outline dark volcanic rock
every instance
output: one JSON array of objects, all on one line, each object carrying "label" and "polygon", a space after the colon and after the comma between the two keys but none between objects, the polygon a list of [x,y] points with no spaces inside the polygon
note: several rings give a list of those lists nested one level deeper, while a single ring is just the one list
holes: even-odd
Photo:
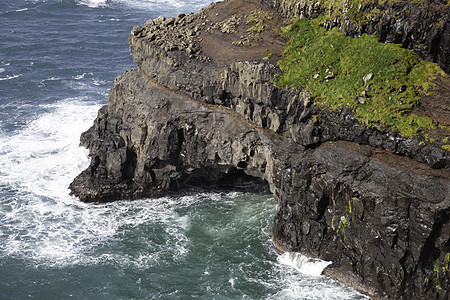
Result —
[{"label": "dark volcanic rock", "polygon": [[[363,283],[368,294],[373,288],[390,297],[412,299],[421,297],[426,274],[431,277],[431,267],[438,260],[443,267],[450,236],[448,217],[450,200],[448,174],[429,176],[416,173],[421,167],[410,161],[404,160],[407,168],[387,163],[396,158],[392,154],[380,153],[376,149],[345,142],[326,143],[314,151],[308,159],[303,159],[301,165],[293,166],[281,187],[281,206],[276,216],[273,230],[274,244],[282,251],[298,251],[333,261],[329,274],[338,279],[351,282],[355,278],[346,274],[357,274],[356,280]],[[446,276],[448,281],[448,272],[441,272]],[[300,177],[304,184],[298,183]],[[441,297],[449,291],[443,291]]]},{"label": "dark volcanic rock", "polygon": [[[118,77],[109,95],[108,105],[100,109],[93,127],[82,135],[81,144],[90,149],[91,165],[71,183],[72,194],[87,202],[100,202],[158,196],[187,187],[227,183],[244,178],[257,178],[266,181],[278,204],[273,229],[273,245],[280,251],[297,251],[311,256],[333,261],[326,274],[371,295],[405,299],[445,299],[449,298],[450,223],[450,194],[449,153],[436,145],[424,145],[417,139],[406,139],[390,131],[368,128],[357,122],[348,110],[336,111],[316,107],[308,92],[303,90],[282,90],[270,82],[279,70],[272,60],[261,60],[260,41],[247,48],[232,43],[240,38],[219,30],[207,33],[205,27],[220,28],[210,23],[224,24],[242,8],[271,10],[256,1],[233,0],[214,4],[198,13],[165,19],[161,17],[134,28],[129,38],[131,55],[139,67]],[[321,11],[320,5],[309,5],[304,13],[312,15]],[[248,30],[244,21],[233,29],[237,35]],[[210,41],[216,41],[217,52],[212,51]],[[278,43],[278,37],[273,36],[271,42]]]},{"label": "dark volcanic rock", "polygon": [[177,94],[150,82],[140,70],[132,70],[117,78],[114,87],[110,93],[108,106],[101,109],[93,127],[82,135],[82,143],[90,148],[92,159],[90,167],[76,178],[71,185],[72,193],[84,201],[108,201],[161,195],[169,191],[192,185],[206,185],[219,182],[229,176],[242,176],[245,170],[247,174],[256,177],[266,179],[265,171],[270,172],[272,166],[267,166],[268,159],[273,159],[271,141],[273,133],[267,135],[263,129],[256,130],[253,125],[243,121],[239,115],[228,109],[216,110],[185,96]]}]

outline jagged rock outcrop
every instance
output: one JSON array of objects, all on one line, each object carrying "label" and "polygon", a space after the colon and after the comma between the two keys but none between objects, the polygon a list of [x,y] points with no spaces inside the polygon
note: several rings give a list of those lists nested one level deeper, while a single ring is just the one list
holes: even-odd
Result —
[{"label": "jagged rock outcrop", "polygon": [[[252,37],[250,47],[241,47],[236,41],[249,40],[245,35],[252,24],[235,21],[246,16],[243,12],[263,10],[271,14],[270,26],[279,26],[282,19],[278,11],[257,1],[230,0],[215,4],[195,14],[151,20],[133,30],[129,38],[130,52],[138,67],[118,77],[109,95],[109,104],[100,110],[93,127],[82,135],[81,144],[90,149],[91,164],[70,186],[72,193],[83,201],[96,202],[159,196],[185,187],[233,182],[242,178],[263,179],[278,202],[273,230],[273,245],[280,251],[299,251],[311,256],[334,261],[325,273],[371,295],[403,299],[448,299],[450,275],[448,268],[450,257],[450,192],[449,153],[436,145],[423,144],[417,139],[407,139],[387,130],[383,131],[362,126],[345,110],[337,112],[315,106],[307,90],[284,90],[273,85],[271,81],[279,70],[275,63],[284,38],[274,31],[267,30],[258,38]],[[268,48],[274,57],[263,60]]]}]

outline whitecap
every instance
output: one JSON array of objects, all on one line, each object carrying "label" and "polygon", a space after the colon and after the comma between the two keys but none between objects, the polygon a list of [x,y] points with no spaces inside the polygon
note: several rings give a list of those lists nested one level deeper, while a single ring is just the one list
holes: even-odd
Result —
[{"label": "whitecap", "polygon": [[80,4],[89,6],[90,7],[95,8],[103,6],[105,6],[108,1],[109,0],[81,0],[80,3]]},{"label": "whitecap", "polygon": [[5,70],[5,68],[0,68],[0,73],[3,73]]},{"label": "whitecap", "polygon": [[[52,111],[29,123],[27,128],[13,136],[0,138],[0,182],[12,188],[18,196],[0,199],[0,222],[2,223],[0,239],[0,256],[14,256],[33,261],[33,264],[57,267],[111,263],[126,267],[131,266],[138,269],[146,269],[157,265],[162,257],[173,257],[174,261],[183,258],[188,252],[189,240],[185,233],[190,226],[189,217],[179,215],[175,210],[179,205],[187,206],[195,202],[194,197],[186,196],[175,200],[171,198],[162,198],[157,201],[147,200],[117,202],[101,205],[85,204],[69,196],[67,187],[72,179],[87,166],[89,162],[86,149],[78,147],[79,134],[90,126],[99,106],[85,103],[85,99],[72,99],[48,107]],[[139,243],[145,246],[136,253],[125,251],[115,251],[111,253],[102,253],[101,249],[107,245],[121,245],[124,236],[132,235],[137,227],[155,223],[161,224],[164,229],[164,243],[155,242],[148,236],[136,236]]]},{"label": "whitecap", "polygon": [[351,288],[344,285],[325,276],[321,275],[323,269],[331,263],[316,259],[311,259],[298,253],[293,253],[287,252],[277,257],[278,266],[276,267],[279,279],[274,282],[264,283],[269,287],[276,288],[277,292],[266,298],[275,300],[280,299],[298,299],[299,295],[304,299],[325,299],[330,300],[353,299],[369,299],[369,297],[359,293]]},{"label": "whitecap", "polygon": [[369,299],[371,298],[354,290],[330,279],[323,279],[317,280],[307,279],[303,279],[293,276],[281,279],[283,282],[282,287],[278,286],[280,291],[266,298],[269,300],[288,299],[299,299],[299,295],[301,295],[301,299],[306,299],[310,300],[321,299],[333,300],[352,299],[356,300]]},{"label": "whitecap", "polygon": [[173,9],[178,10],[182,9],[186,12],[192,11],[196,11],[202,7],[207,6],[214,1],[204,0],[181,1],[175,0],[115,0],[79,0],[79,4],[88,6],[94,8],[102,7],[117,3],[128,6],[134,8],[144,9],[157,11],[161,11]]},{"label": "whitecap", "polygon": [[230,284],[232,289],[234,289],[235,283],[235,279],[234,278],[230,278],[228,281]]},{"label": "whitecap", "polygon": [[[81,216],[79,210],[85,206],[69,196],[68,185],[73,177],[87,166],[89,162],[86,149],[79,147],[79,134],[89,127],[100,105],[85,104],[81,99],[70,99],[49,107],[52,112],[44,114],[36,120],[30,122],[26,128],[12,136],[0,136],[0,183],[15,193],[0,199],[0,220],[2,227],[9,234],[0,237],[0,256],[5,255],[32,257],[38,259],[43,259],[50,262],[67,261],[76,261],[80,254],[79,239],[77,235],[93,229],[85,229],[86,221]],[[101,232],[109,232],[103,227]],[[93,227],[95,231],[98,225]]]},{"label": "whitecap", "polygon": [[93,80],[93,85],[98,86],[102,85],[107,84],[107,81],[103,80]]},{"label": "whitecap", "polygon": [[24,8],[15,10],[17,12],[27,11],[29,9],[27,8]]},{"label": "whitecap", "polygon": [[63,78],[57,77],[51,77],[44,80],[41,80],[38,84],[39,88],[40,87],[46,86],[46,82],[53,81],[58,81],[62,79]]},{"label": "whitecap", "polygon": [[21,74],[17,75],[9,75],[6,77],[0,77],[0,81],[15,79],[22,76]]},{"label": "whitecap", "polygon": [[84,79],[86,75],[94,75],[91,73],[82,73],[84,74],[80,74],[72,76],[73,79],[77,80]]},{"label": "whitecap", "polygon": [[327,265],[331,264],[331,262],[315,259],[309,258],[300,254],[301,253],[286,252],[278,257],[278,262],[282,264],[290,266],[296,269],[300,272],[307,275],[314,276],[321,276],[322,272]]}]

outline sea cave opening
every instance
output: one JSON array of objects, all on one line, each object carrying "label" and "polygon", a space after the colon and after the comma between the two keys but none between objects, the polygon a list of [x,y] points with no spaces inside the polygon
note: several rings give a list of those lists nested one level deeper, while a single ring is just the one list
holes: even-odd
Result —
[{"label": "sea cave opening", "polygon": [[267,181],[261,178],[249,175],[243,169],[235,168],[237,167],[217,168],[208,167],[206,168],[196,169],[192,170],[189,174],[185,174],[182,178],[175,181],[172,181],[170,189],[172,191],[176,191],[194,189],[210,190],[241,191],[256,193],[271,193]]}]

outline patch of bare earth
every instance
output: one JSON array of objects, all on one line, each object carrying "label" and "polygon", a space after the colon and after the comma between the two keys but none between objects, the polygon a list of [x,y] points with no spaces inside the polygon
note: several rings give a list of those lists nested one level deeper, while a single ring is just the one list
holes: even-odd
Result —
[{"label": "patch of bare earth", "polygon": [[[281,17],[276,11],[260,4],[259,1],[252,0],[248,1],[225,1],[217,3],[212,9],[208,10],[205,22],[205,30],[201,34],[202,39],[201,44],[202,52],[220,65],[227,65],[237,61],[248,61],[265,58],[276,61],[280,58],[286,40],[281,33],[281,28],[283,24]],[[263,21],[264,29],[261,33],[258,38],[248,38],[249,45],[236,45],[240,40],[244,40],[252,33],[249,30],[255,23],[247,23],[246,17],[257,10],[267,12],[271,15],[270,19]],[[214,25],[219,23],[219,27]]]},{"label": "patch of bare earth", "polygon": [[440,128],[429,130],[427,132],[431,137],[441,139],[450,136],[450,81],[449,77],[440,77],[433,81],[436,86],[433,90],[431,94],[422,98],[419,106],[415,108],[412,112],[420,116],[425,116],[429,117],[438,123]]}]

